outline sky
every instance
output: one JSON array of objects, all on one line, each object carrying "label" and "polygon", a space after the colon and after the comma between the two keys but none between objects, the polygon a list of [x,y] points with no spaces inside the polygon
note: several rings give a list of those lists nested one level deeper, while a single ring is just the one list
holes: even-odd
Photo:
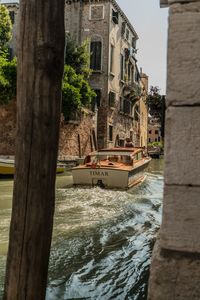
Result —
[{"label": "sky", "polygon": [[168,8],[160,8],[160,0],[116,0],[119,5],[126,15],[133,26],[139,37],[139,39],[137,42],[137,47],[138,51],[136,57],[138,60],[138,67],[145,73],[149,76],[149,86],[159,86],[161,95],[166,93],[166,75],[167,43],[168,17]]}]

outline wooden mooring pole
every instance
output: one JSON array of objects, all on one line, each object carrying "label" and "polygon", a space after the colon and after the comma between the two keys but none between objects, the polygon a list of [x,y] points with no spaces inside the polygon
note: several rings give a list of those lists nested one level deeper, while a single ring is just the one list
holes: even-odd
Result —
[{"label": "wooden mooring pole", "polygon": [[52,233],[55,196],[55,177],[58,145],[62,76],[63,72],[64,50],[64,0],[50,0],[46,1],[36,0],[32,1],[26,0],[20,0],[19,36],[17,58],[17,126],[16,149],[16,170],[14,186],[13,203],[6,273],[4,300],[39,300],[45,299],[49,257]]}]

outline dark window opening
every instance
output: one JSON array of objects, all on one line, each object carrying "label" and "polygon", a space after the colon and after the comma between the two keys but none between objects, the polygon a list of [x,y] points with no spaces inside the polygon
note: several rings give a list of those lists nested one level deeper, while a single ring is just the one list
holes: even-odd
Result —
[{"label": "dark window opening", "polygon": [[126,29],[126,38],[128,41],[129,37],[129,31],[130,30]]},{"label": "dark window opening", "polygon": [[90,54],[91,52],[90,61],[90,68],[93,70],[101,70],[101,61],[102,49],[102,45],[101,41],[93,41],[92,43],[91,41]]},{"label": "dark window opening", "polygon": [[153,131],[149,130],[149,134],[153,133],[151,132]]},{"label": "dark window opening", "polygon": [[9,11],[9,15],[11,20],[11,23],[14,24],[15,20],[15,12],[13,11]]},{"label": "dark window opening", "polygon": [[124,147],[125,143],[126,142],[122,139],[119,140],[119,145],[120,147]]},{"label": "dark window opening", "polygon": [[109,141],[113,141],[113,126],[109,125]]},{"label": "dark window opening", "polygon": [[118,12],[117,12],[113,10],[112,11],[112,21],[116,24],[120,23],[119,22],[119,16]]},{"label": "dark window opening", "polygon": [[122,97],[120,97],[120,111],[123,112],[124,112],[124,101]]},{"label": "dark window opening", "polygon": [[97,90],[94,90],[96,94],[96,97],[93,99],[92,104],[92,111],[94,111],[100,107],[101,103],[101,90],[99,89],[95,89]]},{"label": "dark window opening", "polygon": [[120,76],[121,80],[124,80],[124,57],[121,53],[120,58]]},{"label": "dark window opening", "polygon": [[114,54],[114,47],[115,46],[111,45],[110,54],[110,72],[113,72],[113,68]]},{"label": "dark window opening", "polygon": [[126,27],[126,23],[124,22],[123,21],[121,31],[121,35],[124,37]]},{"label": "dark window opening", "polygon": [[157,130],[155,130],[155,134],[159,134],[159,131]]},{"label": "dark window opening", "polygon": [[134,36],[132,39],[132,46],[135,50],[136,48],[136,38]]},{"label": "dark window opening", "polygon": [[130,101],[125,99],[124,102],[124,113],[129,114],[131,113],[131,105]]},{"label": "dark window opening", "polygon": [[116,95],[116,93],[115,93],[111,91],[110,90],[109,97],[109,106],[111,107],[115,107]]}]

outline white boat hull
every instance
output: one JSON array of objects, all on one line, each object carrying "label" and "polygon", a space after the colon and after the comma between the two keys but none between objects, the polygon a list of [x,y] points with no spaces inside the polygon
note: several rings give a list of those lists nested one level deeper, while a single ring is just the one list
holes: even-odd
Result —
[{"label": "white boat hull", "polygon": [[100,167],[95,169],[86,167],[81,167],[83,166],[73,168],[72,171],[74,185],[81,185],[98,186],[108,188],[127,189],[143,181],[144,177],[144,170],[147,166],[150,160],[130,170],[114,169]]}]

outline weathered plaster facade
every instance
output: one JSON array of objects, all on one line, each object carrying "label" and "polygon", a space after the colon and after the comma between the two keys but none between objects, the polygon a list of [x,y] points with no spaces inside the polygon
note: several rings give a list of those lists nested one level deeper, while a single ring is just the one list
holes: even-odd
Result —
[{"label": "weathered plaster facade", "polygon": [[[140,106],[144,115],[143,120],[147,119],[147,111],[144,104],[140,105],[139,100],[144,101],[138,98],[137,101],[131,101],[129,97],[130,93],[134,91],[134,85],[143,87],[143,83],[140,83],[141,79],[137,66],[136,53],[136,41],[138,38],[137,34],[125,15],[114,0],[102,0],[98,1],[66,1],[67,6],[65,19],[66,27],[66,31],[75,36],[79,43],[88,40],[90,47],[93,41],[97,41],[101,43],[101,65],[98,70],[94,70],[89,81],[94,90],[100,91],[100,98],[98,103],[97,118],[97,138],[99,148],[110,147],[117,145],[124,146],[126,138],[131,138],[135,145],[140,146],[140,140],[146,145],[145,135],[147,137],[145,132],[140,139],[140,131],[144,132],[145,121],[140,129],[140,115],[135,119],[136,112],[134,110],[138,108],[137,113],[140,114]],[[116,14],[116,18],[113,18],[113,14]]]},{"label": "weathered plaster facade", "polygon": [[161,127],[160,123],[157,122],[159,121],[152,119],[149,120],[148,129],[148,143],[157,142],[161,142]]},{"label": "weathered plaster facade", "polygon": [[[98,98],[96,101],[95,132],[97,139],[99,148],[119,145],[124,146],[126,138],[130,138],[136,146],[144,146],[147,142],[147,136],[146,132],[147,128],[147,112],[144,94],[147,95],[148,81],[148,77],[144,74],[140,74],[137,67],[136,52],[136,41],[138,37],[133,27],[115,0],[86,1],[70,1],[66,0],[66,5],[65,20],[66,32],[76,37],[78,44],[88,39],[89,45],[94,41],[101,41],[101,65],[98,70],[94,70],[90,78],[90,83],[94,90],[98,92]],[[14,29],[14,38],[11,43],[15,54],[16,50],[17,16],[18,16],[19,0],[1,0],[6,4],[10,12],[14,12],[15,18]],[[130,96],[138,86],[145,91],[142,97],[132,101]],[[94,128],[88,128],[89,133]],[[88,51],[91,51],[90,46]]]},{"label": "weathered plaster facade", "polygon": [[200,229],[200,193],[200,134],[199,130],[200,126],[200,91],[199,87],[200,75],[200,1],[169,0],[167,1],[161,1],[161,5],[169,5],[169,21],[168,54],[167,101],[165,136],[165,177],[164,196],[163,219],[160,234],[160,238],[157,242],[154,250],[152,262],[149,289],[149,300],[189,300],[200,299],[200,243],[199,239]]}]

